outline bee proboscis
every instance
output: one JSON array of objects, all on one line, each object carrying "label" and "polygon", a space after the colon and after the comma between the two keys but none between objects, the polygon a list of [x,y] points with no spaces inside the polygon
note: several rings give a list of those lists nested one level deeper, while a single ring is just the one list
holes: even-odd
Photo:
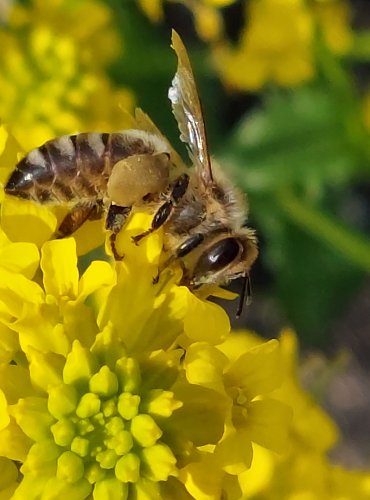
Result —
[{"label": "bee proboscis", "polygon": [[160,267],[160,271],[179,260],[184,270],[182,283],[194,289],[207,285],[220,285],[239,277],[245,278],[238,313],[240,314],[249,282],[249,270],[258,254],[254,231],[244,225],[247,214],[246,197],[236,188],[222,171],[211,162],[208,150],[202,110],[188,54],[178,34],[173,30],[172,46],[178,57],[178,67],[168,94],[180,133],[180,139],[186,143],[192,166],[187,168],[169,143],[145,114],[138,110],[136,116],[138,128],[114,133],[83,133],[56,138],[31,151],[19,162],[5,186],[5,193],[44,204],[74,204],[60,226],[56,236],[63,237],[70,235],[87,220],[98,219],[105,215],[106,229],[110,231],[113,256],[120,259],[115,247],[115,237],[123,227],[132,209],[142,207],[154,214],[149,230],[133,237],[134,244],[158,228],[163,227],[165,257]]}]

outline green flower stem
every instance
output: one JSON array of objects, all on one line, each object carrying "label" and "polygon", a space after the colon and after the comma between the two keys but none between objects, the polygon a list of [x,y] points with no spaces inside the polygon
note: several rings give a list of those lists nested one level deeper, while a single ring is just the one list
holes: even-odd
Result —
[{"label": "green flower stem", "polygon": [[327,215],[309,205],[287,190],[279,193],[276,197],[277,203],[291,221],[300,226],[306,231],[338,251],[354,264],[367,272],[370,272],[370,240],[363,235],[356,232],[349,228],[339,224]]}]

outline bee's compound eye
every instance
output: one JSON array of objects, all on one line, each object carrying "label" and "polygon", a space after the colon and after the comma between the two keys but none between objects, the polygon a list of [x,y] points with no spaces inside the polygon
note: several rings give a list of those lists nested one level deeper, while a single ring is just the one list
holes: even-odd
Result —
[{"label": "bee's compound eye", "polygon": [[202,275],[208,272],[216,272],[222,270],[234,261],[241,253],[241,245],[237,239],[229,237],[219,241],[209,248],[201,255],[194,270],[194,275]]}]

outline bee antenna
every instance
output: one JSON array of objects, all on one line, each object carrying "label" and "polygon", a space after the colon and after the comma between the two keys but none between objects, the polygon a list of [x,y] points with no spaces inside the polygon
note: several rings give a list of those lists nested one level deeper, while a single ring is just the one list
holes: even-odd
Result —
[{"label": "bee antenna", "polygon": [[243,281],[242,288],[241,292],[239,296],[239,301],[238,308],[236,314],[236,318],[240,318],[241,314],[242,314],[244,306],[244,304],[249,305],[251,304],[252,300],[252,291],[251,282],[249,274],[247,274],[243,276]]}]

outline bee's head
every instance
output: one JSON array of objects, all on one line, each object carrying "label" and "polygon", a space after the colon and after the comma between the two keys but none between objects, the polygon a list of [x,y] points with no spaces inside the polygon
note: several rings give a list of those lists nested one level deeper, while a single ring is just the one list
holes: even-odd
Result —
[{"label": "bee's head", "polygon": [[241,315],[246,298],[250,298],[251,292],[250,288],[249,271],[258,254],[256,242],[253,231],[249,229],[245,229],[236,234],[229,234],[219,237],[208,244],[197,257],[189,282],[189,286],[193,289],[197,289],[203,285],[220,285],[225,284],[234,279],[239,277],[243,277],[243,285],[239,300],[239,304],[236,316],[238,317]]},{"label": "bee's head", "polygon": [[204,246],[195,263],[192,273],[190,284],[192,287],[197,288],[204,284],[223,284],[227,283],[231,280],[241,276],[246,276],[258,253],[255,239],[252,230],[246,229],[237,234],[219,235],[216,240],[211,241],[207,246]]}]

